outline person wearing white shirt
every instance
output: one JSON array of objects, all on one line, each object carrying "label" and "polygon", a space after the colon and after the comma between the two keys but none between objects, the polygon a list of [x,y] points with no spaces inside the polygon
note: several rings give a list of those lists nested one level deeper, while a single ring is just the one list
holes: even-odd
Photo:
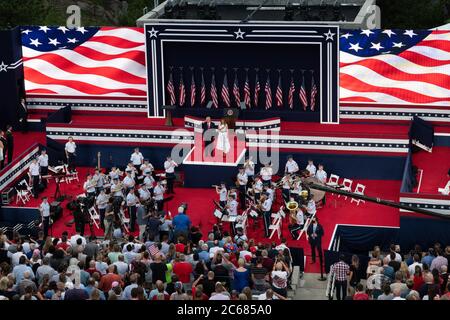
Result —
[{"label": "person wearing white shirt", "polygon": [[166,160],[164,163],[164,167],[166,176],[167,184],[167,188],[168,194],[173,194],[175,193],[173,189],[174,182],[175,178],[175,168],[179,165],[173,161],[170,156],[166,156]]},{"label": "person wearing white shirt", "polygon": [[224,208],[225,207],[227,203],[228,191],[226,187],[225,183],[221,182],[220,186],[216,186],[216,193],[219,194],[219,203],[222,208]]},{"label": "person wearing white shirt", "polygon": [[152,175],[150,169],[146,168],[144,172],[144,180],[143,182],[146,186],[149,191],[152,191],[153,188],[155,183],[155,180]]},{"label": "person wearing white shirt", "polygon": [[83,240],[82,241],[81,245],[82,245],[83,249],[86,244],[87,243],[85,238],[79,234],[79,232],[76,233],[76,234],[71,237],[69,241],[72,248],[76,248],[78,246],[77,241],[79,239]]},{"label": "person wearing white shirt", "polygon": [[245,172],[248,178],[248,183],[249,185],[254,182],[255,169],[255,165],[253,161],[251,155],[246,161],[244,164]]},{"label": "person wearing white shirt", "polygon": [[264,186],[264,191],[269,198],[272,202],[273,204],[275,192],[274,191],[271,187],[270,185],[268,186]]},{"label": "person wearing white shirt", "polygon": [[96,184],[94,180],[93,182],[92,175],[90,174],[88,174],[87,179],[83,186],[83,188],[85,191],[87,196],[90,197],[95,197],[95,194],[96,190],[95,188]]},{"label": "person wearing white shirt", "polygon": [[327,181],[327,174],[325,170],[324,171],[324,166],[321,164],[319,164],[318,167],[318,169],[315,174],[316,178],[321,182],[325,184]]},{"label": "person wearing white shirt", "polygon": [[[48,156],[45,149],[43,149],[41,150],[41,154],[38,158],[37,164],[38,163],[40,168],[40,172],[41,176],[47,176],[48,174]],[[46,188],[47,186],[47,179],[43,179],[42,182],[42,183]]]},{"label": "person wearing white shirt", "polygon": [[[115,198],[123,198],[123,193],[122,189],[123,187],[121,182],[120,182],[118,178],[114,178],[111,184],[111,193]],[[116,199],[118,200],[120,199]]]},{"label": "person wearing white shirt", "polygon": [[263,190],[263,184],[260,177],[258,175],[255,179],[253,187],[255,201],[258,201],[260,198],[261,194]]},{"label": "person wearing white shirt", "polygon": [[142,154],[139,150],[139,148],[135,148],[134,151],[135,152],[131,154],[130,161],[132,162],[136,169],[140,169],[140,166],[143,164],[144,158]]},{"label": "person wearing white shirt", "polygon": [[104,222],[105,214],[108,203],[108,197],[106,194],[104,188],[100,189],[100,193],[97,197],[96,200],[96,204],[99,211],[100,221],[101,228],[104,230]]},{"label": "person wearing white shirt", "polygon": [[48,231],[50,219],[50,204],[48,203],[48,199],[47,197],[43,197],[42,200],[42,202],[39,208],[39,210],[41,214],[43,226],[44,237],[45,239],[48,235]]},{"label": "person wearing white shirt", "polygon": [[295,221],[291,221],[294,222],[288,226],[288,228],[292,236],[293,240],[297,240],[299,233],[303,228],[304,226],[304,216],[303,211],[299,208],[298,208],[295,214]]},{"label": "person wearing white shirt", "polygon": [[271,163],[266,163],[264,167],[262,168],[261,169],[261,173],[262,180],[264,185],[268,185],[271,183],[273,172],[273,170],[270,164]]},{"label": "person wearing white shirt", "polygon": [[30,181],[32,185],[34,198],[38,198],[39,193],[40,173],[40,168],[38,162],[37,164],[37,159],[33,159],[29,167]]},{"label": "person wearing white shirt", "polygon": [[410,275],[414,275],[415,274],[415,270],[416,266],[419,266],[422,271],[423,269],[423,265],[420,261],[420,256],[417,254],[416,253],[413,257],[413,261],[414,261],[408,268],[408,269]]},{"label": "person wearing white shirt", "polygon": [[308,215],[312,216],[315,215],[316,211],[316,206],[315,202],[313,198],[311,198],[308,202],[306,208]]},{"label": "person wearing white shirt", "polygon": [[290,155],[289,157],[288,155],[288,159],[285,166],[285,173],[293,174],[299,171],[299,167],[296,161],[292,159],[294,158]]},{"label": "person wearing white shirt", "polygon": [[103,173],[101,173],[99,169],[95,169],[95,172],[93,176],[93,180],[95,183],[95,188],[97,196],[100,192],[102,188],[103,190],[105,183],[105,177]]},{"label": "person wearing white shirt", "polygon": [[282,179],[281,181],[282,185],[282,195],[285,202],[288,202],[290,197],[291,189],[291,174],[287,173]]},{"label": "person wearing white shirt", "polygon": [[[237,217],[238,215],[238,203],[235,199],[234,196],[230,196],[229,199],[227,206],[227,211],[229,216],[232,217]],[[237,234],[236,233],[235,226],[236,222],[232,221],[234,222],[230,222],[233,235]]]},{"label": "person wearing white shirt", "polygon": [[[438,188],[438,192],[442,194],[443,195],[449,195],[450,193],[450,181],[449,179],[448,181],[444,188]],[[447,174],[447,178],[449,178],[450,179],[450,169],[449,169]]]},{"label": "person wearing white shirt", "polygon": [[151,194],[146,185],[144,184],[139,188],[138,192],[139,194],[139,198],[142,204],[143,203],[144,203],[150,199],[151,195]]},{"label": "person wearing white shirt", "polygon": [[162,181],[158,181],[153,191],[154,199],[157,206],[158,211],[160,211],[163,209],[163,205],[165,189],[161,182]]},{"label": "person wearing white shirt", "polygon": [[126,201],[128,208],[128,212],[130,219],[130,231],[134,233],[135,228],[136,216],[136,207],[139,203],[139,199],[137,197],[134,192],[134,187],[131,187],[128,194],[127,193]]},{"label": "person wearing white shirt", "polygon": [[127,171],[126,173],[126,177],[122,180],[124,186],[126,189],[126,193],[127,193],[132,189],[130,188],[134,188],[135,184],[135,180],[132,178],[131,173],[132,175],[131,171]]},{"label": "person wearing white shirt", "polygon": [[271,215],[272,201],[269,196],[270,195],[265,195],[261,197],[263,216],[264,223],[265,237],[268,238],[269,236],[269,227],[271,224]]},{"label": "person wearing white shirt", "polygon": [[132,163],[133,162],[129,162],[127,165],[127,167],[125,169],[125,173],[129,171],[131,172],[131,176],[134,180],[136,177],[137,169],[136,169]]},{"label": "person wearing white shirt", "polygon": [[76,152],[76,148],[77,148],[76,144],[73,139],[73,137],[69,136],[68,141],[65,145],[65,152],[68,163],[68,171],[71,172],[75,171],[76,167],[75,168]]},{"label": "person wearing white shirt", "polygon": [[313,162],[313,160],[308,160],[308,164],[306,168],[306,169],[309,173],[310,178],[311,177],[314,177],[316,173],[317,170]]},{"label": "person wearing white shirt", "polygon": [[240,167],[239,170],[239,172],[237,176],[237,180],[239,188],[239,200],[241,208],[241,209],[245,210],[246,206],[245,199],[246,191],[246,187],[248,182],[248,178],[246,173],[245,172],[244,167]]}]

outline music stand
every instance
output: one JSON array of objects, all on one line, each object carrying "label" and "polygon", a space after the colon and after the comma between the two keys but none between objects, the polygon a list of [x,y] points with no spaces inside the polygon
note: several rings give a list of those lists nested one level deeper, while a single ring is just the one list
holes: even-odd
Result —
[{"label": "music stand", "polygon": [[172,113],[172,111],[176,109],[176,106],[174,105],[168,105],[166,106],[162,106],[162,110],[164,110],[166,111],[165,124],[167,126],[173,126]]}]

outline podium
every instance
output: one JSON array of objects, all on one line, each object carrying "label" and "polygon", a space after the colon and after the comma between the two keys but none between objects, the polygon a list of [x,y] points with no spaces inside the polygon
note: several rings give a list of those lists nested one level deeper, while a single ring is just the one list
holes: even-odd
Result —
[{"label": "podium", "polygon": [[164,110],[166,111],[165,124],[167,126],[173,126],[172,113],[172,111],[176,109],[176,106],[174,105],[169,105],[167,106],[162,106],[162,110]]},{"label": "podium", "polygon": [[235,108],[225,108],[224,111],[223,115],[226,123],[227,123],[229,129],[235,129],[236,127],[236,122],[238,118],[239,114],[239,109]]}]

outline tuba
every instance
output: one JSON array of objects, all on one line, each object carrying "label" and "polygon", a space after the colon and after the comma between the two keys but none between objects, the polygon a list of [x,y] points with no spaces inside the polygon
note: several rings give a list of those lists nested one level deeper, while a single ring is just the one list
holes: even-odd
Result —
[{"label": "tuba", "polygon": [[291,201],[287,203],[286,206],[290,213],[289,214],[289,223],[292,224],[296,223],[297,219],[296,217],[298,208],[299,208],[299,204],[295,201]]}]

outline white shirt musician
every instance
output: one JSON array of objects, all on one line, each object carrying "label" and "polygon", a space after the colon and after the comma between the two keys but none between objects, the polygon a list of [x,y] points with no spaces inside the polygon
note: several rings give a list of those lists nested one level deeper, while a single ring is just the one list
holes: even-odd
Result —
[{"label": "white shirt musician", "polygon": [[226,205],[228,196],[228,191],[225,185],[225,184],[222,183],[220,186],[216,186],[216,193],[219,194],[219,202],[222,207],[223,207]]},{"label": "white shirt musician", "polygon": [[77,149],[76,143],[74,142],[72,137],[69,137],[69,141],[65,144],[65,151],[69,153],[73,153],[72,154],[76,152],[76,147]]},{"label": "white shirt musician", "polygon": [[131,154],[130,160],[133,164],[135,166],[139,166],[143,164],[144,158],[142,154],[139,150],[139,148],[135,148],[134,153]]},{"label": "white shirt musician", "polygon": [[49,159],[47,154],[46,153],[44,149],[41,154],[38,158],[38,161],[37,161],[40,167],[48,167],[48,159]]},{"label": "white shirt musician", "polygon": [[33,159],[31,163],[29,168],[30,180],[32,184],[33,188],[33,194],[36,199],[38,198],[39,191],[40,175],[40,167],[38,163],[37,164],[37,159]]},{"label": "white shirt musician", "polygon": [[245,173],[246,173],[248,177],[253,177],[255,174],[255,166],[254,162],[253,162],[251,157],[244,163]]},{"label": "white shirt musician", "polygon": [[272,200],[269,195],[262,204],[262,210],[265,212],[270,212],[272,207]]},{"label": "white shirt musician", "polygon": [[119,179],[119,178],[122,174],[121,170],[115,167],[112,167],[111,172],[109,174],[110,180]]},{"label": "white shirt musician", "polygon": [[144,174],[148,172],[148,173],[152,173],[154,171],[154,167],[153,166],[148,160],[144,160],[144,162],[140,167],[141,172],[145,173]]},{"label": "white shirt musician", "polygon": [[291,176],[289,175],[287,175],[282,178],[282,189],[289,190],[291,189],[291,180],[290,182]]},{"label": "white shirt musician", "polygon": [[139,202],[139,201],[137,197],[134,193],[135,192],[129,192],[126,198],[127,206],[136,206]]},{"label": "white shirt musician", "polygon": [[323,165],[319,164],[318,169],[315,175],[317,179],[323,183],[326,183],[327,181],[327,174],[325,170],[323,169]]},{"label": "white shirt musician", "polygon": [[228,204],[228,208],[227,209],[229,216],[237,216],[238,214],[238,202],[233,198],[235,197],[230,197]]},{"label": "white shirt musician", "polygon": [[266,184],[272,180],[273,171],[271,166],[268,164],[267,164],[262,168],[261,169],[261,176],[264,183],[265,184]]},{"label": "white shirt musician", "polygon": [[146,174],[143,182],[148,189],[152,189],[154,186],[155,181],[151,174]]},{"label": "white shirt musician", "polygon": [[95,193],[96,189],[95,188],[96,184],[95,180],[94,182],[91,175],[88,175],[87,179],[83,186],[83,188],[88,195],[96,194]]},{"label": "white shirt musician", "polygon": [[306,168],[307,171],[309,171],[309,175],[312,177],[314,177],[316,173],[316,169],[317,170],[312,160],[308,160],[308,164]]},{"label": "white shirt musician", "polygon": [[302,226],[304,225],[304,215],[303,211],[299,208],[297,211],[296,215],[296,219],[297,223],[298,224]]},{"label": "white shirt musician", "polygon": [[307,205],[307,208],[306,208],[309,215],[314,215],[316,212],[316,205],[314,200],[313,199],[309,200],[309,201]]},{"label": "white shirt musician", "polygon": [[112,183],[111,184],[111,193],[112,193],[114,197],[123,197],[122,186],[118,179],[114,179]]},{"label": "white shirt musician", "polygon": [[35,176],[39,177],[40,173],[40,168],[39,164],[38,164],[36,159],[33,159],[33,160],[30,165],[29,170],[30,175],[33,177],[35,177]]},{"label": "white shirt musician", "polygon": [[230,188],[230,190],[228,194],[228,198],[229,197],[233,196],[236,200],[237,198],[237,192],[236,188],[232,187],[234,188]]},{"label": "white shirt musician", "polygon": [[301,181],[296,181],[293,186],[293,188],[291,192],[291,194],[293,194],[300,195],[300,194],[302,190]]},{"label": "white shirt musician", "polygon": [[132,163],[133,162],[129,162],[125,170],[125,172],[131,171],[129,172],[131,172],[131,176],[134,180],[136,175],[137,170]]},{"label": "white shirt musician", "polygon": [[154,198],[156,201],[160,201],[164,199],[164,194],[165,190],[164,186],[160,183],[158,182],[154,189]]},{"label": "white shirt musician", "polygon": [[290,156],[285,166],[285,173],[287,173],[291,174],[295,173],[299,171],[299,167],[296,161],[294,160],[293,160],[292,156]]},{"label": "white shirt musician", "polygon": [[260,194],[262,192],[263,188],[263,184],[260,178],[258,176],[255,180],[255,182],[253,188],[255,194]]},{"label": "white shirt musician", "polygon": [[237,179],[239,186],[246,186],[248,181],[248,177],[246,173],[242,170],[241,169],[237,176]]},{"label": "white shirt musician", "polygon": [[164,163],[164,168],[166,173],[174,173],[175,169],[178,165],[172,160],[169,157]]},{"label": "white shirt musician", "polygon": [[50,215],[50,205],[48,201],[43,201],[40,205],[39,209],[43,218],[49,217]]},{"label": "white shirt musician", "polygon": [[142,202],[149,200],[151,196],[151,194],[146,185],[143,185],[139,190],[139,197]]},{"label": "white shirt musician", "polygon": [[97,197],[96,200],[96,204],[99,210],[106,209],[106,208],[108,204],[108,197],[103,190]]},{"label": "white shirt musician", "polygon": [[273,189],[269,187],[264,191],[268,194],[268,197],[273,203],[274,199],[274,195],[275,193]]},{"label": "white shirt musician", "polygon": [[164,163],[164,167],[166,175],[168,193],[174,194],[174,187],[175,173],[175,169],[178,165],[177,163],[172,160],[170,156],[169,155]]},{"label": "white shirt musician", "polygon": [[129,170],[127,173],[127,175],[123,180],[123,185],[128,189],[129,189],[135,186],[135,181],[133,177],[132,179],[132,174]]},{"label": "white shirt musician", "polygon": [[94,173],[93,179],[96,183],[96,188],[101,188],[103,187],[105,183],[105,179],[104,175],[100,173],[98,169],[96,170],[95,171],[95,175]]}]

